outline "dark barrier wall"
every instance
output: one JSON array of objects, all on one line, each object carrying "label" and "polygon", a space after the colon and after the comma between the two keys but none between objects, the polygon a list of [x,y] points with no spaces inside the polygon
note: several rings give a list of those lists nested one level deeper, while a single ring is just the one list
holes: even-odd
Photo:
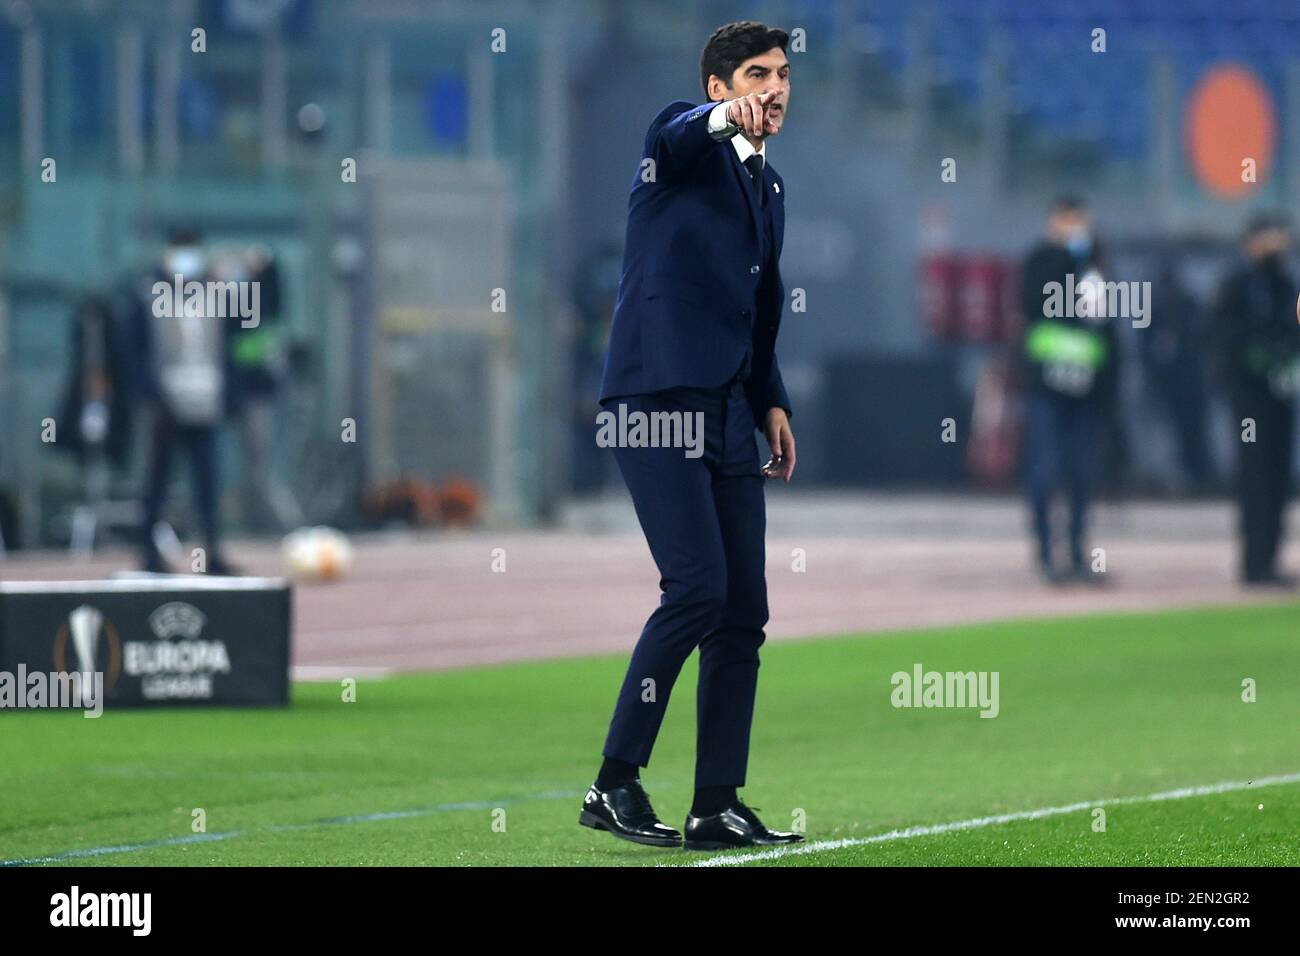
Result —
[{"label": "dark barrier wall", "polygon": [[[291,589],[285,580],[262,578],[205,578],[184,576],[71,582],[11,582],[0,584],[0,666],[11,685],[18,673],[103,673],[104,706],[193,705],[289,705]],[[3,709],[15,706],[12,701],[2,701]]]},{"label": "dark barrier wall", "polygon": [[[965,480],[963,458],[968,428],[969,407],[958,391],[953,363],[942,357],[910,358],[864,357],[837,358],[826,363],[823,434],[835,443],[835,454],[826,456],[825,481],[838,485],[957,487]],[[942,441],[943,419],[954,419],[956,442]]]}]

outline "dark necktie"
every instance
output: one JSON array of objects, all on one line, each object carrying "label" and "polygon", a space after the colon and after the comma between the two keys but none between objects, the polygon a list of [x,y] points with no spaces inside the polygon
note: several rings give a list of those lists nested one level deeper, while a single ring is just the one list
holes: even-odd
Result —
[{"label": "dark necktie", "polygon": [[762,155],[755,153],[745,160],[744,164],[748,170],[760,205],[765,205],[765,197],[762,186],[762,171],[764,163],[764,159]]}]

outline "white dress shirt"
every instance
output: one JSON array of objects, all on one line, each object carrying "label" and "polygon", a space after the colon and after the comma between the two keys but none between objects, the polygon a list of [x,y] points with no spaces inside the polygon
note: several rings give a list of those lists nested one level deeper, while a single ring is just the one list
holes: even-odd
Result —
[{"label": "white dress shirt", "polygon": [[728,101],[722,101],[710,113],[708,120],[708,128],[711,135],[718,140],[729,138],[742,164],[752,155],[756,153],[764,158],[766,165],[765,142],[756,150],[736,125],[731,123],[726,116]]}]

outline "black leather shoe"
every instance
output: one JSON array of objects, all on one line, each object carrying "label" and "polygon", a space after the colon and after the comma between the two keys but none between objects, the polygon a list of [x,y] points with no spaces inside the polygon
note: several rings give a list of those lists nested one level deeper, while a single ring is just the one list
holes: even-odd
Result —
[{"label": "black leather shoe", "polygon": [[143,570],[150,573],[160,574],[165,573],[170,573],[171,569],[169,565],[156,548],[151,548],[146,550],[143,562]]},{"label": "black leather shoe", "polygon": [[244,576],[242,571],[229,563],[222,556],[214,556],[209,561],[207,567],[207,573],[212,575],[221,576],[233,576],[235,577]]},{"label": "black leather shoe", "polygon": [[1072,581],[1100,588],[1112,586],[1113,580],[1109,572],[1095,572],[1086,564],[1076,564],[1071,567],[1070,577]]},{"label": "black leather shoe", "polygon": [[676,847],[681,845],[682,834],[660,822],[640,781],[634,780],[626,784],[603,791],[593,784],[585,796],[579,820],[581,825],[610,832],[615,837],[650,846]]},{"label": "black leather shoe", "polygon": [[1245,576],[1241,579],[1243,584],[1250,587],[1269,587],[1285,589],[1294,589],[1297,585],[1297,578],[1292,575],[1274,572]]},{"label": "black leather shoe", "polygon": [[1069,575],[1061,570],[1049,564],[1039,562],[1036,566],[1036,570],[1039,577],[1047,584],[1054,587],[1058,587],[1068,583]]},{"label": "black leather shoe", "polygon": [[784,845],[802,842],[804,837],[797,833],[771,830],[762,823],[751,809],[738,800],[720,813],[699,817],[688,815],[684,827],[685,834],[684,845],[685,849],[704,850],[722,850],[740,847]]}]

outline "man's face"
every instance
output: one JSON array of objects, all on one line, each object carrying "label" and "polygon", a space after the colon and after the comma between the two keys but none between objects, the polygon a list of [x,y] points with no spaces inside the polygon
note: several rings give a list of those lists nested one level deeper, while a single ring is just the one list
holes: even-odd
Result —
[{"label": "man's face", "polygon": [[752,93],[773,91],[777,94],[769,105],[767,114],[773,124],[780,129],[787,113],[790,93],[790,66],[785,53],[777,46],[764,53],[747,59],[733,72],[729,87],[715,75],[710,78],[709,86],[710,98],[715,101],[734,98]]},{"label": "man's face", "polygon": [[1276,260],[1285,256],[1289,250],[1290,242],[1289,232],[1284,228],[1274,227],[1258,232],[1247,241],[1246,247],[1247,255],[1252,259],[1258,261]]},{"label": "man's face", "polygon": [[1086,213],[1081,210],[1073,209],[1056,210],[1048,219],[1048,233],[1056,242],[1063,245],[1068,243],[1072,237],[1087,232],[1090,228],[1090,222]]}]

